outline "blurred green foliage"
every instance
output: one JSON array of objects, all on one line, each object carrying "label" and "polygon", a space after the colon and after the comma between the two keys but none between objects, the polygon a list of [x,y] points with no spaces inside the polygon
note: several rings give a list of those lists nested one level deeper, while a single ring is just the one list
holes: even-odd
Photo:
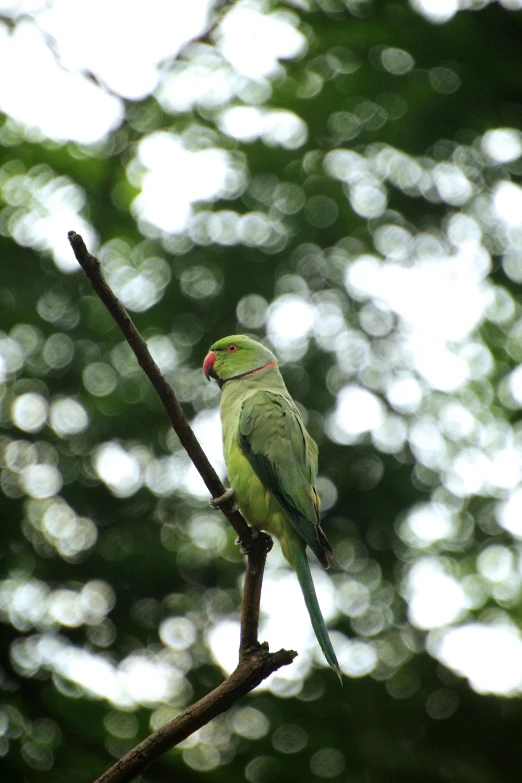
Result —
[{"label": "blurred green foliage", "polygon": [[[186,47],[175,62],[165,62],[156,94],[125,104],[124,122],[102,142],[91,146],[46,141],[4,115],[0,134],[0,466],[1,470],[0,583],[0,769],[7,780],[88,783],[143,737],[216,685],[224,676],[212,652],[212,632],[238,619],[243,563],[224,520],[212,513],[154,393],[113,323],[50,230],[78,230],[101,259],[108,279],[128,309],[214,460],[219,460],[218,391],[199,370],[207,348],[216,338],[242,330],[271,342],[281,359],[283,373],[318,443],[325,526],[337,556],[331,575],[334,638],[346,676],[342,692],[311,641],[289,673],[241,703],[154,765],[141,779],[284,781],[326,779],[355,783],[454,781],[483,783],[518,780],[522,670],[476,648],[477,664],[449,664],[441,644],[447,629],[472,626],[503,629],[520,645],[522,437],[520,428],[522,317],[519,288],[522,277],[521,14],[496,3],[476,3],[444,24],[433,24],[404,2],[323,0],[308,7],[265,5],[262,9],[300,31],[307,46],[265,78],[251,79],[237,72],[219,49],[219,31]],[[148,176],[159,175],[158,143],[167,156],[182,147],[210,180],[220,166],[227,172],[220,187],[196,199],[176,232],[176,181],[158,197]],[[266,578],[281,576],[282,560],[274,551]],[[281,617],[294,613],[282,597],[274,612]]]}]

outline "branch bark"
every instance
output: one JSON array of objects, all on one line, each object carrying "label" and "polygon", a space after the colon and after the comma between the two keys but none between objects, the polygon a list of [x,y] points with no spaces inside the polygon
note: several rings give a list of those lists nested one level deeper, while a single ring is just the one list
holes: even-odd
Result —
[{"label": "branch bark", "polygon": [[[175,394],[151,356],[146,343],[139,333],[126,310],[111,289],[103,275],[99,259],[89,253],[82,237],[73,231],[69,231],[68,237],[75,256],[89,280],[90,284],[117,324],[134,353],[138,362],[154,387],[164,406],[173,428],[214,499],[224,495],[225,488],[200,445],[184,414]],[[219,506],[232,526],[243,544],[248,545],[252,536],[252,532],[240,512],[234,509],[234,499],[232,498]]]},{"label": "branch bark", "polygon": [[[239,511],[235,510],[233,497],[219,505],[221,510],[236,532],[247,554],[247,562],[242,604],[239,661],[233,673],[214,690],[144,740],[123,757],[94,783],[128,783],[144,771],[153,761],[221,713],[225,712],[242,696],[254,689],[261,681],[280,668],[291,663],[298,654],[293,651],[281,650],[270,654],[267,642],[260,644],[258,640],[259,608],[266,557],[273,544],[268,534],[260,533],[255,537]],[[88,251],[81,236],[70,230],[68,237],[75,256],[96,293],[113,317],[133,351],[140,365],[158,393],[176,433],[196,468],[202,477],[213,498],[221,497],[225,491],[224,487],[197,440],[174,393],[151,356],[146,344],[134,325],[130,317],[109,286],[102,273],[100,261]]]}]

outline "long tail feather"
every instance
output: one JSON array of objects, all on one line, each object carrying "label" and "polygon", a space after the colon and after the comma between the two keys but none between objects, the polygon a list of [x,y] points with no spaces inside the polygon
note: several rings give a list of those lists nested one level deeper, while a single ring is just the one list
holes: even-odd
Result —
[{"label": "long tail feather", "polygon": [[340,668],[332,645],[325,624],[318,601],[305,549],[293,547],[292,556],[292,564],[295,570],[304,596],[305,602],[312,624],[317,639],[328,663],[336,672],[342,684],[342,678]]}]

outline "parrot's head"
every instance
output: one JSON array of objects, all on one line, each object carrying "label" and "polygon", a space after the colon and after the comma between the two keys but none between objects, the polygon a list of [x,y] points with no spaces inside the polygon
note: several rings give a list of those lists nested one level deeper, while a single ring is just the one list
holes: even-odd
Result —
[{"label": "parrot's head", "polygon": [[212,345],[203,363],[203,370],[208,380],[213,377],[218,383],[220,387],[227,381],[253,375],[269,367],[277,367],[277,362],[273,353],[262,344],[244,335],[233,335],[219,340]]}]

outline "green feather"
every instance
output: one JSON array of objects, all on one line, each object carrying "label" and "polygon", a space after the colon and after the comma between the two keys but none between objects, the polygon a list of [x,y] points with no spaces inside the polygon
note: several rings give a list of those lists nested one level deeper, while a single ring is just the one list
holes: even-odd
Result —
[{"label": "green feather", "polygon": [[248,395],[242,403],[239,419],[239,443],[254,470],[264,485],[270,489],[276,501],[296,531],[314,552],[322,564],[328,568],[331,550],[325,550],[319,539],[318,531],[319,521],[319,500],[313,484],[317,471],[317,445],[307,433],[295,403],[284,394],[261,389]]},{"label": "green feather", "polygon": [[290,546],[290,550],[284,554],[295,570],[302,590],[306,605],[316,637],[328,663],[336,672],[342,685],[342,678],[338,662],[325,625],[316,594],[308,561],[306,554],[304,542],[300,543],[297,539]]}]

